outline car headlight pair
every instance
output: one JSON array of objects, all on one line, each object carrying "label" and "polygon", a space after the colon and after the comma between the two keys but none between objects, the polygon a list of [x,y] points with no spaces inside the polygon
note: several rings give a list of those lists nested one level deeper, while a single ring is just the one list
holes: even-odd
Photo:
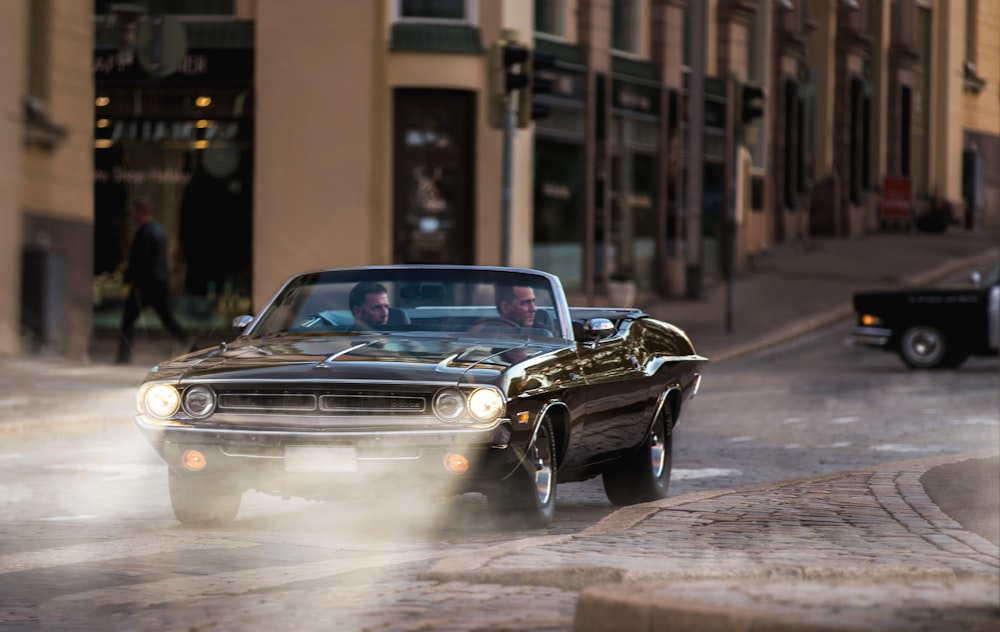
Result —
[{"label": "car headlight pair", "polygon": [[499,392],[491,388],[477,388],[471,391],[463,391],[457,388],[446,388],[439,391],[433,399],[433,410],[436,416],[443,421],[451,423],[461,422],[469,417],[478,422],[491,422],[500,417],[504,408],[504,401]]},{"label": "car headlight pair", "polygon": [[196,419],[205,418],[214,412],[217,399],[214,390],[207,386],[197,385],[185,388],[183,392],[171,384],[160,383],[151,385],[141,392],[140,402],[141,408],[153,416],[162,419],[173,417],[181,408],[189,416]]}]

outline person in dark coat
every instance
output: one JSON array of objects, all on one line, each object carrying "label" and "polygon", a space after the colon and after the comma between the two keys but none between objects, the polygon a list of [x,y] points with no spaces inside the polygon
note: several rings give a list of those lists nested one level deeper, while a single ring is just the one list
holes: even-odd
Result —
[{"label": "person in dark coat", "polygon": [[175,318],[169,306],[168,289],[168,243],[165,228],[153,219],[152,206],[148,198],[136,198],[131,205],[132,217],[137,227],[132,242],[125,281],[131,285],[122,318],[117,360],[120,365],[131,362],[135,323],[141,312],[147,307],[153,307],[165,329],[187,349],[191,347],[191,340],[185,329]]}]

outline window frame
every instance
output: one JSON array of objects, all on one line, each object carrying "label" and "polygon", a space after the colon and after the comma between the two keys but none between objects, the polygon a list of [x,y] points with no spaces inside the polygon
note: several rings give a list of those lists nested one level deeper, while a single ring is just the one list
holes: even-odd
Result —
[{"label": "window frame", "polygon": [[[644,41],[643,37],[644,15],[645,3],[641,0],[612,0],[611,9],[611,29],[610,46],[613,54],[627,57],[640,58],[642,54]],[[628,34],[630,41],[626,43],[632,48],[620,48],[616,46],[616,32],[618,25],[615,19],[617,8],[621,3],[628,3],[631,14],[631,21]],[[627,9],[623,13],[628,13]]]},{"label": "window frame", "polygon": [[555,22],[557,22],[557,31],[540,30],[539,25],[536,19],[533,25],[533,31],[536,38],[554,41],[566,41],[568,38],[568,4],[569,0],[535,0],[535,18],[537,18],[538,6],[544,3],[550,6]]},{"label": "window frame", "polygon": [[457,25],[474,25],[478,24],[478,0],[461,0],[464,7],[464,18],[412,17],[402,15],[402,3],[406,0],[392,0],[391,13],[391,22],[396,23],[422,24]]}]

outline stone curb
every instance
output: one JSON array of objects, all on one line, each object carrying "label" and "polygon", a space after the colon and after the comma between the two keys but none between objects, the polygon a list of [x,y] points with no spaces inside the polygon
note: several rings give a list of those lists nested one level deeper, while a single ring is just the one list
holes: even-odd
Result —
[{"label": "stone curb", "polygon": [[[936,586],[933,596],[921,582],[899,583],[881,587],[873,594],[871,582],[783,581],[768,580],[754,585],[744,581],[689,581],[647,585],[636,584],[587,588],[579,597],[572,632],[601,632],[609,630],[630,630],[646,632],[688,631],[707,632],[757,631],[782,632],[870,632],[928,630],[996,631],[1000,609],[985,607],[997,589],[995,579],[950,581]],[[945,613],[934,619],[933,612]]]}]

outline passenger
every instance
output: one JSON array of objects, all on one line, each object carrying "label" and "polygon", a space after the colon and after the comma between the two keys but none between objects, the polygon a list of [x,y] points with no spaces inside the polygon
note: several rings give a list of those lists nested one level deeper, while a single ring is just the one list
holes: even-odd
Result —
[{"label": "passenger", "polygon": [[359,282],[351,291],[349,295],[349,306],[354,318],[356,325],[367,327],[375,325],[386,325],[389,317],[389,304],[387,290],[383,285],[375,282]]}]

